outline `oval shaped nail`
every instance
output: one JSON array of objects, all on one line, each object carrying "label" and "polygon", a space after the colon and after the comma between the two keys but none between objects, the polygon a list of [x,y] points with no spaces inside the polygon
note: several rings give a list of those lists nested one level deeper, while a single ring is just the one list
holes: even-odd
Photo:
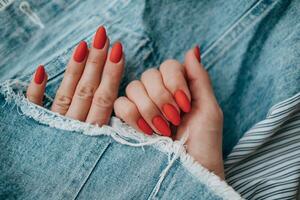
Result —
[{"label": "oval shaped nail", "polygon": [[170,128],[165,120],[160,116],[155,116],[154,118],[153,116],[152,122],[156,129],[161,133],[162,133],[162,135],[169,137],[171,136],[171,132]]},{"label": "oval shaped nail", "polygon": [[180,115],[176,108],[171,104],[167,103],[168,104],[164,104],[162,109],[168,121],[170,121],[173,125],[178,126],[180,123],[181,122]]}]

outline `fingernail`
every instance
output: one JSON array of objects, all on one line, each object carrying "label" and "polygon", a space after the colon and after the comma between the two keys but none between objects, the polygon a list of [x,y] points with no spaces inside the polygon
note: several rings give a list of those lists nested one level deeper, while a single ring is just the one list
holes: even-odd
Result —
[{"label": "fingernail", "polygon": [[155,126],[157,130],[163,134],[165,136],[170,137],[171,135],[171,131],[168,125],[164,119],[160,116],[155,116],[152,120],[153,125]]},{"label": "fingernail", "polygon": [[40,84],[44,81],[45,75],[45,70],[43,66],[44,65],[40,65],[37,69],[35,74],[34,81],[36,84]]},{"label": "fingernail", "polygon": [[152,135],[153,134],[153,130],[152,129],[148,124],[143,118],[139,118],[137,122],[138,127],[146,134],[148,135]]},{"label": "fingernail", "polygon": [[179,125],[181,121],[179,113],[175,107],[171,104],[167,104],[169,103],[163,105],[163,111],[167,119],[168,120],[173,123],[176,127],[177,126]]},{"label": "fingernail", "polygon": [[97,31],[94,38],[93,45],[94,47],[98,49],[102,49],[105,45],[107,38],[106,31],[104,27],[102,26],[100,26]]},{"label": "fingernail", "polygon": [[110,56],[110,61],[114,62],[112,63],[117,63],[121,60],[122,56],[122,44],[120,42],[116,42],[112,48]]},{"label": "fingernail", "polygon": [[189,100],[185,93],[181,90],[177,90],[174,95],[175,100],[177,104],[181,109],[183,111],[187,113],[188,112],[191,110],[191,105]]},{"label": "fingernail", "polygon": [[201,62],[201,58],[200,49],[198,45],[194,48],[194,53],[199,62],[200,64]]},{"label": "fingernail", "polygon": [[85,41],[81,41],[77,47],[76,49],[73,57],[76,62],[80,62],[84,61],[88,51],[87,44]]}]

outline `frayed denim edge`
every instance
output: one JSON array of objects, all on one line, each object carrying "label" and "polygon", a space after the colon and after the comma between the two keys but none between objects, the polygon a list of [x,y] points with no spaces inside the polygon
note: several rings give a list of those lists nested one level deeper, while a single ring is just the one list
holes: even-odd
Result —
[{"label": "frayed denim edge", "polygon": [[[160,151],[168,155],[169,161],[167,166],[160,175],[159,180],[152,192],[149,198],[154,198],[158,192],[163,181],[169,170],[178,157],[183,166],[194,176],[201,182],[222,198],[232,200],[239,199],[243,199],[235,190],[224,181],[223,181],[217,176],[214,173],[210,172],[200,164],[191,156],[187,153],[184,144],[188,136],[188,132],[180,141],[174,141],[170,138],[156,135],[148,136],[135,130],[115,117],[111,117],[110,126],[106,125],[101,127],[89,124],[76,120],[70,119],[47,109],[29,102],[22,93],[17,93],[13,88],[25,88],[26,84],[17,80],[8,80],[0,84],[0,93],[4,95],[6,102],[3,106],[7,104],[14,103],[14,106],[17,106],[20,113],[37,121],[42,124],[49,125],[50,127],[57,128],[62,130],[80,132],[86,135],[94,136],[105,135],[112,137],[116,141],[123,144],[135,147],[142,147],[147,145],[151,145]],[[137,141],[135,143],[130,141]]]}]

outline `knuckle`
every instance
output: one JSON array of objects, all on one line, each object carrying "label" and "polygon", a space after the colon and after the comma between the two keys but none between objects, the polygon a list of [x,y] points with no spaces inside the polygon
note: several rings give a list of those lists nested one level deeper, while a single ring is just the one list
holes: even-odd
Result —
[{"label": "knuckle", "polygon": [[100,54],[94,54],[96,53],[91,51],[89,56],[88,57],[86,62],[88,63],[86,64],[96,65],[100,64],[102,59],[101,58]]},{"label": "knuckle", "polygon": [[81,76],[82,73],[81,70],[77,69],[71,69],[67,68],[67,69],[64,76],[70,77],[72,79],[76,78]]},{"label": "knuckle", "polygon": [[154,106],[149,102],[144,102],[144,104],[140,106],[139,111],[142,113],[146,114],[153,113],[153,110],[156,110],[152,107]]},{"label": "knuckle", "polygon": [[113,107],[115,98],[108,94],[103,93],[99,93],[95,95],[93,99],[93,104],[98,107],[106,109],[110,108],[109,109]]},{"label": "knuckle", "polygon": [[58,107],[63,110],[67,110],[69,107],[72,101],[72,98],[62,94],[57,94],[54,102],[54,105]]},{"label": "knuckle", "polygon": [[171,98],[168,92],[161,88],[159,89],[158,89],[154,91],[149,94],[151,98],[152,99],[156,102],[161,102],[159,101],[168,102],[172,101],[170,100]]},{"label": "knuckle", "polygon": [[82,99],[87,100],[93,98],[94,93],[96,88],[94,86],[90,85],[80,85],[79,84],[78,89],[76,93],[76,96]]},{"label": "knuckle", "polygon": [[114,102],[113,106],[116,114],[118,115],[122,109],[124,106],[125,108],[125,105],[126,97],[122,96],[120,97],[118,97]]},{"label": "knuckle", "polygon": [[122,113],[122,117],[127,119],[128,118],[135,116],[136,112],[135,114],[135,110],[133,106],[131,105],[132,106],[127,106],[123,107]]},{"label": "knuckle", "polygon": [[29,101],[35,103],[39,102],[41,98],[41,97],[35,95],[29,94],[26,95],[26,96]]},{"label": "knuckle", "polygon": [[169,59],[165,61],[160,65],[160,69],[161,71],[165,71],[169,69],[171,68],[169,67],[180,69],[181,71],[182,67],[182,66],[180,62],[174,59]]},{"label": "knuckle", "polygon": [[135,80],[131,82],[127,85],[126,90],[126,94],[127,94],[139,87],[141,87],[142,84],[141,81],[137,80]]},{"label": "knuckle", "polygon": [[155,69],[156,68],[152,68],[147,70],[141,75],[141,80],[145,80],[143,79],[148,78],[155,76],[160,75],[160,74],[159,70]]},{"label": "knuckle", "polygon": [[217,121],[215,122],[222,123],[223,121],[223,112],[222,110],[216,102],[216,104],[209,107],[208,108],[207,112],[210,112],[208,113],[207,114],[212,121]]}]

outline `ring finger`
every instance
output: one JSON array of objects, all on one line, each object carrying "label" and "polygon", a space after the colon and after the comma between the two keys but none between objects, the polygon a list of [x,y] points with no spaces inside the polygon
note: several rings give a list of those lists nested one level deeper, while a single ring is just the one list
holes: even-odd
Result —
[{"label": "ring finger", "polygon": [[177,126],[179,125],[181,121],[180,116],[180,111],[177,105],[170,92],[165,88],[161,74],[157,69],[150,69],[148,70],[142,74],[141,80],[148,94],[151,99],[164,115],[166,119],[172,123],[173,125]]},{"label": "ring finger", "polygon": [[114,103],[114,109],[116,116],[120,118],[128,124],[137,130],[141,130],[143,132],[148,135],[152,135],[153,134],[153,130],[151,128],[141,115],[138,110],[138,109],[135,104],[125,97],[119,97]]},{"label": "ring finger", "polygon": [[171,131],[169,126],[167,122],[163,117],[153,101],[152,101],[148,95],[146,90],[142,83],[142,82],[135,80],[137,81],[133,81],[127,86],[126,90],[126,94],[129,99],[136,105],[139,111],[139,112],[146,121],[151,127],[152,129],[161,134],[165,136],[171,136]]}]

